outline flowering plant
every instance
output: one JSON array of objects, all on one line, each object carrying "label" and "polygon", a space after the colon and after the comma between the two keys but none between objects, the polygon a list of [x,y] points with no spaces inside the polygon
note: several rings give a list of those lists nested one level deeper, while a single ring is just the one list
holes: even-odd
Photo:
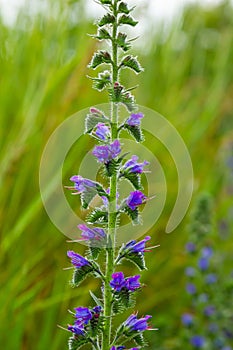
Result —
[{"label": "flowering plant", "polygon": [[[127,3],[119,0],[98,0],[108,12],[97,22],[98,32],[94,37],[100,41],[107,40],[111,46],[111,51],[96,51],[88,67],[95,69],[103,64],[109,64],[112,69],[99,73],[98,77],[92,78],[94,87],[97,91],[107,90],[111,104],[111,116],[106,116],[104,112],[93,107],[85,120],[85,132],[98,141],[92,153],[99,164],[108,187],[104,187],[101,183],[84,178],[80,175],[75,175],[70,178],[73,185],[67,187],[76,195],[80,195],[81,204],[84,209],[90,209],[90,204],[97,195],[101,198],[102,205],[91,210],[86,217],[86,223],[78,226],[81,233],[81,240],[87,244],[88,248],[85,258],[72,250],[67,253],[73,267],[72,286],[77,287],[88,276],[94,276],[102,281],[101,296],[97,297],[94,293],[90,292],[96,306],[92,307],[76,307],[73,314],[74,320],[73,325],[68,325],[68,329],[72,334],[69,340],[69,350],[75,350],[89,343],[93,349],[112,350],[119,350],[126,349],[126,345],[134,343],[137,347],[131,348],[135,350],[145,346],[144,332],[151,328],[149,324],[150,314],[140,318],[137,313],[133,313],[113,332],[113,319],[116,315],[125,311],[135,305],[135,295],[142,287],[140,281],[140,275],[125,277],[123,271],[115,271],[121,262],[126,259],[133,263],[141,270],[146,268],[144,256],[149,249],[146,244],[150,237],[146,237],[140,241],[132,240],[117,249],[117,229],[121,215],[128,215],[133,224],[140,224],[140,206],[146,203],[149,199],[142,191],[141,177],[145,167],[150,164],[146,161],[140,162],[136,154],[127,159],[128,154],[122,154],[122,145],[120,141],[120,132],[125,129],[137,142],[143,142],[143,135],[141,127],[142,113],[138,112],[133,95],[119,82],[121,69],[128,68],[139,74],[143,69],[135,56],[126,54],[130,49],[132,40],[128,39],[126,34],[119,30],[122,25],[136,26],[137,22],[131,15],[133,9],[128,7]],[[124,179],[130,182],[133,190],[121,201],[119,200],[118,183]],[[120,125],[118,116],[120,103],[126,107],[128,115]],[[105,252],[105,268],[102,268],[98,257]],[[124,54],[120,59],[119,50]]]}]

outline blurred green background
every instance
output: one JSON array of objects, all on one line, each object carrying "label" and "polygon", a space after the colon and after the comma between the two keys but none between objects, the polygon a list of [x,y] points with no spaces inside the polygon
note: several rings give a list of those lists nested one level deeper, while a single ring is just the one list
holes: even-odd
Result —
[{"label": "blurred green background", "polygon": [[[91,83],[85,76],[90,73],[86,67],[97,45],[86,33],[93,33],[95,29],[83,10],[85,1],[67,4],[58,1],[49,3],[47,12],[32,15],[24,9],[20,12],[14,25],[8,26],[0,18],[0,177],[1,193],[0,216],[1,248],[0,303],[1,307],[0,344],[7,350],[19,349],[50,350],[66,349],[67,333],[58,329],[56,324],[65,325],[71,321],[66,309],[89,303],[88,288],[95,289],[95,281],[89,280],[76,290],[70,288],[68,282],[71,273],[62,271],[67,265],[66,252],[67,248],[66,237],[57,230],[47,217],[40,198],[38,179],[39,164],[43,149],[50,135],[65,118],[86,107],[106,101],[106,95],[92,90]],[[221,236],[218,242],[218,250],[228,257],[228,263],[232,265],[231,253],[232,247],[233,185],[233,9],[228,0],[215,7],[203,8],[192,4],[184,10],[183,14],[168,26],[149,23],[135,50],[145,68],[145,72],[136,78],[130,72],[127,76],[127,85],[141,84],[136,91],[137,103],[156,110],[163,115],[177,128],[187,145],[193,162],[195,181],[194,195],[191,208],[199,192],[206,191],[213,195],[216,237]],[[154,144],[154,151],[163,166],[166,175],[168,188],[168,199],[160,220],[150,233],[153,237],[153,243],[160,244],[161,248],[155,251],[149,261],[149,269],[144,273],[143,281],[147,286],[137,304],[141,314],[152,313],[154,326],[161,328],[159,332],[149,334],[150,349],[181,349],[176,345],[180,327],[180,313],[185,303],[183,272],[186,260],[183,250],[188,237],[189,213],[174,233],[167,235],[164,231],[176,197],[176,185],[177,177],[175,167],[165,148],[158,144]],[[75,172],[75,159],[69,163],[69,170],[64,176],[68,177]],[[136,17],[140,19],[140,9]],[[131,275],[135,271],[128,268]],[[220,232],[224,224],[224,233]]]}]

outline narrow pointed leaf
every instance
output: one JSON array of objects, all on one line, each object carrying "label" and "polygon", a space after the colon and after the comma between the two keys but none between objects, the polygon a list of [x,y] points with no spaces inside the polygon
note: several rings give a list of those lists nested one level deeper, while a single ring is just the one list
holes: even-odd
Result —
[{"label": "narrow pointed leaf", "polygon": [[102,51],[97,51],[94,55],[89,65],[89,68],[96,69],[99,65],[104,64],[108,64],[112,63],[111,55],[106,51],[104,51],[100,50]]},{"label": "narrow pointed leaf", "polygon": [[108,24],[111,24],[115,22],[115,16],[114,16],[110,14],[108,14],[104,15],[98,22],[97,25],[100,27],[104,26]]},{"label": "narrow pointed leaf", "polygon": [[128,7],[128,6],[125,2],[121,2],[119,5],[118,9],[119,13],[129,14],[131,11]]},{"label": "narrow pointed leaf", "polygon": [[138,21],[136,21],[129,15],[124,14],[124,15],[121,16],[119,20],[119,24],[124,24],[129,25],[135,27],[138,23]]},{"label": "narrow pointed leaf", "polygon": [[133,55],[129,55],[124,58],[123,59],[120,65],[120,67],[128,68],[133,70],[134,72],[139,73],[143,71],[143,69],[137,59],[138,58],[131,56]]},{"label": "narrow pointed leaf", "polygon": [[70,337],[68,341],[68,346],[69,350],[75,350],[79,349],[84,345],[89,343],[90,342],[88,338],[84,336],[78,335],[80,336],[75,336],[75,335],[71,337]]},{"label": "narrow pointed leaf", "polygon": [[144,136],[140,127],[138,126],[132,126],[125,124],[124,126],[124,130],[125,128],[134,138],[137,142],[143,142],[144,140]]}]

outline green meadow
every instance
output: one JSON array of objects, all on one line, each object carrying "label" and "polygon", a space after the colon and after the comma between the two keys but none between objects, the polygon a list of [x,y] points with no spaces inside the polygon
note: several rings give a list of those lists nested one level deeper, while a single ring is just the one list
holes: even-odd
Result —
[{"label": "green meadow", "polygon": [[[65,326],[72,320],[67,310],[79,305],[90,305],[88,289],[96,290],[95,281],[89,279],[76,290],[69,287],[70,272],[62,270],[69,265],[65,252],[71,247],[66,238],[53,224],[46,213],[41,200],[39,185],[39,167],[43,150],[52,132],[69,116],[85,108],[107,101],[107,95],[93,90],[87,75],[94,74],[87,68],[97,43],[86,34],[96,32],[91,20],[85,15],[84,6],[85,1],[68,2],[51,2],[44,13],[32,14],[23,8],[13,25],[6,25],[3,18],[0,19],[0,237],[0,262],[1,266],[0,289],[1,320],[0,325],[0,345],[6,350],[59,350],[67,348],[68,333],[58,328],[57,325]],[[161,216],[149,233],[153,244],[161,245],[148,256],[148,268],[143,275],[143,283],[147,286],[138,297],[137,309],[143,314],[153,314],[153,326],[158,327],[160,331],[148,333],[149,349],[172,350],[184,350],[179,341],[182,328],[180,317],[186,307],[187,299],[185,288],[184,272],[187,257],[184,252],[184,247],[189,238],[189,228],[193,209],[200,194],[207,193],[212,197],[212,238],[215,249],[225,258],[226,263],[221,265],[221,275],[233,270],[232,257],[233,218],[233,8],[229,1],[223,1],[219,6],[206,8],[195,5],[186,6],[183,13],[168,26],[150,24],[134,49],[145,70],[140,76],[126,71],[123,78],[127,86],[140,85],[135,91],[137,103],[157,111],[173,124],[185,141],[192,160],[194,173],[194,192],[188,213],[174,232],[166,234],[165,229],[177,196],[177,174],[175,164],[166,148],[157,140],[150,147],[162,165],[167,181],[167,200]],[[76,153],[74,148],[68,158],[63,172],[64,186],[76,171],[77,161],[88,147],[88,137],[83,137]],[[134,267],[127,265],[124,270],[131,275],[137,273]],[[83,246],[77,247],[81,254],[84,250]],[[140,19],[140,10],[136,16]]]}]

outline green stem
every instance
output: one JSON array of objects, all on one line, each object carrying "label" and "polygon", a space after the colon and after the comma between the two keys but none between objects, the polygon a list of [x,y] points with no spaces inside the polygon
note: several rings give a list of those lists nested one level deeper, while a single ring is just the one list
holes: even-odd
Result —
[{"label": "green stem", "polygon": [[[111,277],[114,271],[115,247],[116,228],[117,210],[117,174],[114,174],[110,180],[109,210],[108,215],[108,245],[106,251],[106,271],[104,287],[104,314],[106,318],[105,322],[105,326],[103,332],[103,337],[102,350],[109,350],[111,345],[112,312],[112,294],[110,285]],[[116,42],[117,34],[117,29],[118,25],[117,20],[117,0],[114,0],[113,9],[113,13],[116,19],[115,23],[113,24],[112,37],[112,82],[114,87],[114,83],[118,81],[118,47]],[[117,139],[118,133],[118,107],[116,103],[112,103],[111,124],[111,135],[112,141]]]}]

